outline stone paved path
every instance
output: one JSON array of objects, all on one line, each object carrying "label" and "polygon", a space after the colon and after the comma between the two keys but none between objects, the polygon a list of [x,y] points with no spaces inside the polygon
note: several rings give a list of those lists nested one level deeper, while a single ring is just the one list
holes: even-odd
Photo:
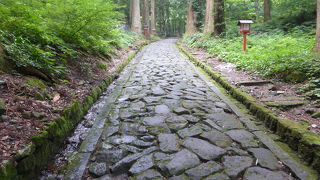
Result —
[{"label": "stone paved path", "polygon": [[101,115],[101,124],[96,124],[80,149],[78,155],[74,161],[76,166],[69,168],[65,179],[90,179],[95,178],[103,180],[116,179],[136,179],[140,180],[153,179],[165,179],[176,180],[185,179],[226,180],[230,179],[265,180],[317,179],[316,175],[309,169],[293,159],[277,145],[256,126],[255,122],[247,118],[216,89],[214,85],[204,79],[195,69],[178,51],[174,45],[174,40],[169,39],[154,43],[149,46],[137,57],[124,74],[118,86],[118,92],[112,96],[113,101]]}]

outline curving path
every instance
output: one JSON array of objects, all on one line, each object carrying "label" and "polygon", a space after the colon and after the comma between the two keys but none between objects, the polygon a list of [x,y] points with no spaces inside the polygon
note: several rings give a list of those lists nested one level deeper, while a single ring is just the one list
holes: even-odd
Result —
[{"label": "curving path", "polygon": [[116,85],[116,91],[111,94],[107,104],[101,112],[89,134],[79,150],[66,174],[65,179],[99,179],[103,180],[116,179],[120,180],[127,179],[136,179],[140,180],[153,179],[162,179],[179,180],[185,179],[226,180],[230,179],[265,180],[318,179],[315,173],[292,158],[284,151],[268,136],[264,132],[258,122],[244,114],[233,104],[203,75],[180,54],[174,44],[175,39],[168,39],[151,44],[143,50],[120,76],[120,80]]}]

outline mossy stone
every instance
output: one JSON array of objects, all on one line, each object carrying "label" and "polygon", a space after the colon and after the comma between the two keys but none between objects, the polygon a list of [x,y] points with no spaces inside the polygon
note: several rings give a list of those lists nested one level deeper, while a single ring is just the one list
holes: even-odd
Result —
[{"label": "mossy stone", "polygon": [[47,85],[41,80],[36,78],[32,78],[28,77],[27,79],[26,77],[26,85],[29,85],[33,87],[37,87],[41,89],[43,89],[47,88]]},{"label": "mossy stone", "polygon": [[4,100],[0,98],[0,115],[2,115],[6,112],[5,101]]}]

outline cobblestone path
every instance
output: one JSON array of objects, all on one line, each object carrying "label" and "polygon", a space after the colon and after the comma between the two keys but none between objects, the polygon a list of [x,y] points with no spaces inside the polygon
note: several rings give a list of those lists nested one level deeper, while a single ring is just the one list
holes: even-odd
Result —
[{"label": "cobblestone path", "polygon": [[118,94],[110,95],[110,102],[115,101],[108,106],[109,110],[103,110],[100,117],[106,117],[93,127],[92,131],[81,147],[75,161],[75,166],[68,170],[66,177],[70,179],[94,179],[109,180],[136,179],[140,180],[153,179],[165,179],[176,180],[185,179],[226,180],[230,179],[265,180],[317,179],[316,175],[309,169],[293,159],[256,125],[257,121],[245,117],[236,106],[231,103],[218,91],[216,87],[203,77],[179,52],[175,46],[173,38],[154,43],[147,47],[130,65],[120,77],[120,81],[116,89]]}]

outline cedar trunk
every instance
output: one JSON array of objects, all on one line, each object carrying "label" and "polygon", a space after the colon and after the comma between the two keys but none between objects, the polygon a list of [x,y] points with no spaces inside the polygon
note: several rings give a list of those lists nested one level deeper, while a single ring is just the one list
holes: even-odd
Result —
[{"label": "cedar trunk", "polygon": [[191,35],[195,33],[196,31],[195,21],[194,10],[192,4],[192,0],[188,0],[188,8],[187,17],[186,30],[186,34]]},{"label": "cedar trunk", "polygon": [[208,34],[212,34],[214,31],[214,0],[206,0],[206,9],[205,20],[204,29],[204,33]]},{"label": "cedar trunk", "polygon": [[317,17],[316,24],[317,22],[316,27],[316,42],[314,50],[318,52],[320,52],[320,0],[317,0]]},{"label": "cedar trunk", "polygon": [[131,30],[136,33],[139,34],[141,34],[141,28],[140,11],[140,0],[132,0],[132,23]]},{"label": "cedar trunk", "polygon": [[214,35],[217,36],[222,36],[224,34],[226,26],[225,24],[224,13],[224,0],[215,0],[214,3]]},{"label": "cedar trunk", "polygon": [[270,10],[271,8],[271,4],[270,0],[264,0],[264,22],[266,22],[270,20],[271,20],[271,14]]},{"label": "cedar trunk", "polygon": [[156,35],[156,25],[155,10],[155,0],[151,0],[151,27],[150,27],[152,35]]}]

